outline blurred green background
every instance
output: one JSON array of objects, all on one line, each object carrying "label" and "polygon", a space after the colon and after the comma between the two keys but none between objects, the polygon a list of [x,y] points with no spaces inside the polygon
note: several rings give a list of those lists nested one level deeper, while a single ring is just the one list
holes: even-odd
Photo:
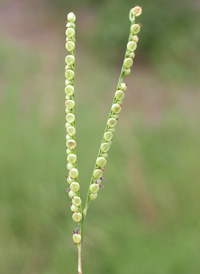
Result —
[{"label": "blurred green background", "polygon": [[72,241],[72,230],[76,227],[71,218],[65,180],[66,173],[64,91],[65,25],[67,12],[74,11],[77,16],[76,71],[76,106],[77,136],[81,191],[81,195],[85,195],[103,132],[105,123],[116,86],[125,49],[129,30],[128,15],[130,8],[138,4],[143,7],[143,14],[138,21],[143,25],[138,46],[133,72],[126,80],[128,87],[116,133],[105,172],[106,181],[104,188],[96,201],[91,203],[84,229],[85,236],[83,247],[83,273],[92,274],[199,274],[200,264],[199,256],[200,252],[200,174],[199,161],[200,149],[199,104],[200,100],[199,85],[199,44],[199,1],[142,0],[134,1],[127,0],[119,1],[69,0],[45,1],[5,0],[0,3],[0,170],[0,262],[0,274],[52,274],[77,273],[77,250]]}]

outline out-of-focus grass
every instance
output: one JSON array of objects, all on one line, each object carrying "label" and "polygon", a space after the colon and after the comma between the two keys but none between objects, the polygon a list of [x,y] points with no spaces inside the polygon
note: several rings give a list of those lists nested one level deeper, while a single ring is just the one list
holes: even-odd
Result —
[{"label": "out-of-focus grass", "polygon": [[[142,114],[144,109],[139,111],[133,97],[129,96],[125,102],[105,172],[106,179],[105,186],[96,201],[91,204],[85,226],[85,236],[83,248],[83,265],[85,273],[110,274],[132,273],[147,274],[198,274],[200,265],[198,258],[200,240],[199,231],[199,199],[200,194],[198,161],[200,152],[199,140],[200,134],[197,120],[177,104],[172,105],[168,104],[160,121],[155,124],[145,120]],[[63,71],[64,64],[60,58],[54,69],[45,70],[45,57],[39,52],[32,52],[7,42],[3,42],[0,49],[2,78],[1,111],[0,121],[1,127],[0,141],[1,147],[1,168],[0,215],[1,219],[0,240],[1,273],[6,274],[40,273],[44,274],[67,273],[76,273],[76,249],[71,240],[72,231],[75,226],[71,218],[71,213],[68,205],[70,201],[65,192],[66,157],[65,150]],[[99,64],[86,51],[85,55],[80,52],[77,67],[77,137],[80,175],[82,194],[86,193],[87,185],[102,135],[105,121],[112,97],[113,80],[117,72]],[[129,93],[135,90],[129,83]],[[83,70],[83,64],[87,64],[87,70]]]}]

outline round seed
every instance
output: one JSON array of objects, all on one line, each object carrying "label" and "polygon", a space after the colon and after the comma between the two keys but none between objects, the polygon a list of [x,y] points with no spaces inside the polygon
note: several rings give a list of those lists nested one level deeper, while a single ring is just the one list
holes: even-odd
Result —
[{"label": "round seed", "polygon": [[137,46],[137,44],[135,42],[131,41],[129,43],[128,41],[127,48],[129,51],[133,51],[136,50]]},{"label": "round seed", "polygon": [[138,34],[139,33],[141,28],[139,24],[134,24],[131,26],[131,30],[132,34]]},{"label": "round seed", "polygon": [[72,149],[74,149],[76,146],[76,142],[73,140],[71,139],[66,142],[67,146],[67,148]]},{"label": "round seed", "polygon": [[92,184],[90,187],[90,192],[93,194],[98,192],[99,190],[99,184]]},{"label": "round seed", "polygon": [[135,7],[131,9],[132,14],[136,17],[140,16],[142,13],[142,7],[138,6],[135,6]]},{"label": "round seed", "polygon": [[113,104],[112,108],[112,112],[115,113],[120,113],[121,109],[121,106],[118,104]]},{"label": "round seed", "polygon": [[73,109],[75,105],[75,102],[72,100],[67,100],[65,103],[66,108],[69,109]]},{"label": "round seed", "polygon": [[119,115],[117,114],[112,114],[112,116],[111,117],[116,119],[116,121],[119,117]]},{"label": "round seed", "polygon": [[113,133],[115,132],[115,128],[109,128],[109,131]]},{"label": "round seed", "polygon": [[74,71],[70,70],[66,70],[65,72],[65,76],[67,79],[68,80],[72,80],[74,77]]},{"label": "round seed", "polygon": [[71,85],[72,84],[71,81],[70,81],[66,79],[65,82],[66,87],[67,85]]},{"label": "round seed", "polygon": [[133,35],[132,40],[132,41],[137,43],[139,41],[139,37],[137,35]]},{"label": "round seed", "polygon": [[97,197],[97,193],[93,193],[95,194],[90,194],[89,196],[90,200],[95,200]]},{"label": "round seed", "polygon": [[80,187],[79,183],[75,182],[74,182],[70,185],[70,189],[74,192],[75,192],[79,191]]},{"label": "round seed", "polygon": [[106,133],[105,131],[104,138],[107,142],[108,141],[112,140],[113,136],[113,133],[109,131],[107,131]]},{"label": "round seed", "polygon": [[77,234],[73,234],[73,238],[72,236],[74,243],[79,244],[81,241],[81,235]]},{"label": "round seed", "polygon": [[75,28],[75,24],[72,22],[68,22],[66,25],[67,28],[71,28],[69,27]]},{"label": "round seed", "polygon": [[70,149],[66,149],[67,156],[68,155],[72,153],[72,150]]},{"label": "round seed", "polygon": [[74,37],[75,33],[75,30],[72,28],[67,28],[66,31],[66,36],[72,38],[70,37]]},{"label": "round seed", "polygon": [[71,170],[74,166],[70,163],[68,163],[67,166],[67,170]]},{"label": "round seed", "polygon": [[71,211],[74,212],[78,212],[78,207],[74,205],[71,206]]},{"label": "round seed", "polygon": [[72,164],[76,162],[77,160],[77,156],[74,154],[69,154],[67,157],[67,161]]},{"label": "round seed", "polygon": [[72,12],[70,12],[67,16],[67,20],[70,22],[75,22],[76,18],[75,14]]},{"label": "round seed", "polygon": [[74,182],[74,178],[68,177],[67,178],[67,182],[70,184]]},{"label": "round seed", "polygon": [[130,58],[126,58],[124,61],[124,67],[126,68],[130,68],[133,64],[133,60]]},{"label": "round seed", "polygon": [[124,92],[120,90],[118,90],[117,92],[116,90],[115,97],[116,99],[121,100],[124,98]]},{"label": "round seed", "polygon": [[72,219],[76,222],[80,222],[82,218],[82,214],[78,212],[76,214],[75,212],[72,216]]},{"label": "round seed", "polygon": [[102,153],[101,156],[105,158],[106,160],[108,156],[108,153]]},{"label": "round seed", "polygon": [[77,178],[79,174],[78,170],[76,168],[72,168],[69,172],[69,176],[73,178]]},{"label": "round seed", "polygon": [[[65,127],[66,129],[70,126],[72,126],[68,123],[69,122],[65,123]],[[67,137],[66,135],[66,139],[69,139]]]},{"label": "round seed", "polygon": [[66,119],[68,123],[73,123],[75,120],[75,115],[73,113],[69,113],[66,115]]},{"label": "round seed", "polygon": [[115,118],[111,118],[107,121],[107,125],[110,127],[114,127],[115,126],[117,122]]},{"label": "round seed", "polygon": [[96,169],[93,174],[93,177],[96,179],[98,179],[102,177],[103,173],[103,171],[99,169]]},{"label": "round seed", "polygon": [[74,93],[74,87],[71,85],[69,85],[65,87],[65,94],[68,95],[73,95]]},{"label": "round seed", "polygon": [[130,67],[129,69],[125,69],[124,72],[124,76],[126,76],[130,75],[131,71]]},{"label": "round seed", "polygon": [[75,43],[71,41],[67,41],[65,46],[68,51],[71,52],[75,49]]},{"label": "round seed", "polygon": [[67,55],[65,58],[65,60],[66,64],[70,65],[70,66],[74,64],[75,62],[75,57],[72,55]]},{"label": "round seed", "polygon": [[67,133],[71,136],[75,135],[76,131],[75,127],[69,126],[67,129]]},{"label": "round seed", "polygon": [[96,164],[98,167],[104,167],[106,164],[106,159],[103,157],[99,157],[98,159],[97,157]]},{"label": "round seed", "polygon": [[71,199],[76,196],[76,193],[72,191],[70,191],[69,194],[69,196]]},{"label": "round seed", "polygon": [[104,142],[101,146],[101,151],[103,152],[107,152],[109,150],[110,146],[110,145],[107,141],[105,144]]},{"label": "round seed", "polygon": [[124,83],[120,83],[119,87],[122,91],[126,91],[127,87],[128,86]]},{"label": "round seed", "polygon": [[72,198],[72,204],[76,206],[77,206],[81,205],[81,201],[80,197],[76,196],[75,196],[73,200]]},{"label": "round seed", "polygon": [[135,55],[135,53],[133,52],[129,52],[128,56],[133,59],[134,59]]}]

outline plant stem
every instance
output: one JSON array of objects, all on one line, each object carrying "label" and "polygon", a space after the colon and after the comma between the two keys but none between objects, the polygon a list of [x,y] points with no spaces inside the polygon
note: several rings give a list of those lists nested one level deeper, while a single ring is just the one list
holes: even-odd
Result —
[{"label": "plant stem", "polygon": [[78,274],[82,274],[82,263],[81,248],[81,244],[79,244],[78,247]]}]

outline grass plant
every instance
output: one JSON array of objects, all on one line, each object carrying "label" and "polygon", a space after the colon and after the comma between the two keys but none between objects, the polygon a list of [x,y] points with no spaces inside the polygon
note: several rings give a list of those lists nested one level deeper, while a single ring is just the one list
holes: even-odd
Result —
[{"label": "grass plant", "polygon": [[65,57],[65,64],[66,62],[65,71],[65,98],[66,122],[65,126],[66,130],[66,142],[67,164],[68,175],[66,177],[70,186],[67,190],[69,196],[72,200],[71,206],[72,218],[79,226],[73,232],[73,240],[76,245],[77,243],[78,251],[78,273],[82,274],[81,243],[83,239],[83,226],[90,203],[97,198],[99,190],[104,187],[102,183],[104,180],[103,173],[107,162],[108,154],[112,142],[113,136],[115,132],[115,128],[119,118],[119,113],[121,112],[123,99],[124,98],[127,87],[126,83],[124,81],[124,77],[130,75],[135,55],[135,51],[137,47],[137,43],[139,39],[137,35],[140,31],[141,25],[135,22],[136,17],[140,16],[142,12],[142,7],[136,6],[129,11],[129,18],[131,22],[130,31],[122,66],[116,90],[112,104],[99,150],[90,182],[87,194],[85,206],[83,207],[80,195],[80,185],[78,181],[79,173],[77,165],[76,142],[75,111],[75,99],[74,95],[75,87],[75,41],[75,23],[76,17],[74,13],[70,12],[67,17],[66,28],[66,50],[71,53]]}]

